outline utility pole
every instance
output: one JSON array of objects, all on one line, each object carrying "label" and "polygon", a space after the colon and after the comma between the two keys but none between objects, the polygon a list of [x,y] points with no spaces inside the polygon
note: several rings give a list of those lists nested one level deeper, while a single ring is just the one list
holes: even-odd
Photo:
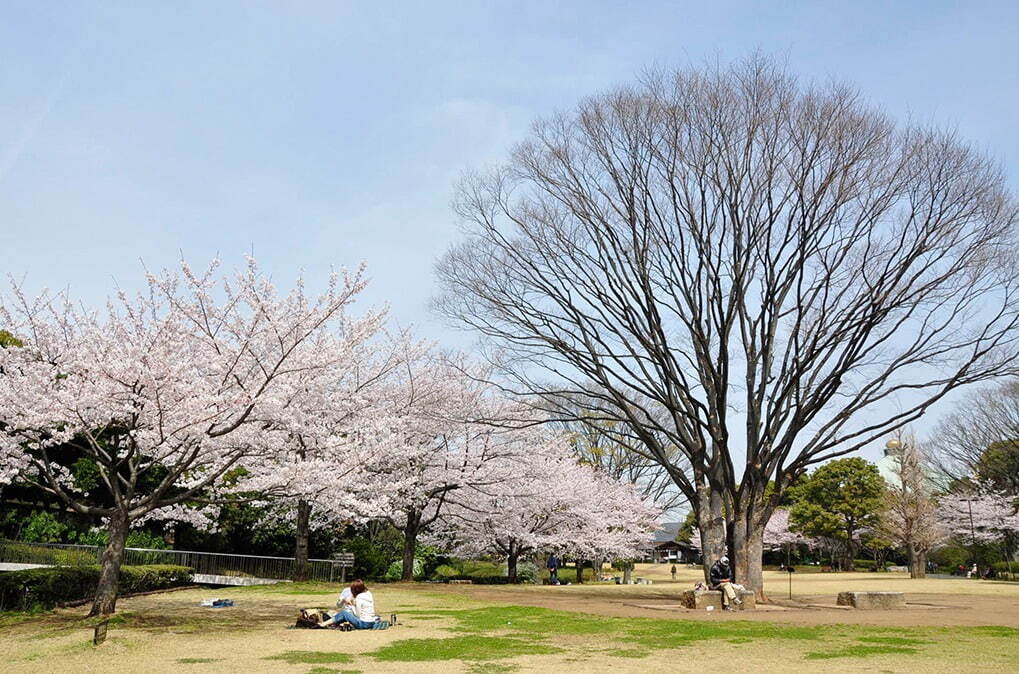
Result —
[{"label": "utility pole", "polygon": [[971,545],[973,558],[972,560],[975,565],[977,560],[975,532],[972,510],[972,498],[967,499],[967,500],[971,530]]}]

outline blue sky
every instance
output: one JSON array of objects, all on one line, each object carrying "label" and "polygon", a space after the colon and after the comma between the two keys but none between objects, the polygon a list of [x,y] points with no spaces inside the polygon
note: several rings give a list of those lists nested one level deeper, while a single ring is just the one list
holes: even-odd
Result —
[{"label": "blue sky", "polygon": [[946,123],[1002,160],[1015,186],[1019,172],[1019,57],[1019,3],[1011,2],[430,2],[3,2],[0,15],[0,271],[26,277],[28,288],[65,287],[88,302],[99,301],[115,282],[128,289],[141,285],[141,259],[150,267],[172,265],[181,252],[196,266],[218,254],[231,266],[250,250],[282,285],[303,269],[314,279],[330,269],[367,261],[373,282],[365,298],[372,304],[388,302],[396,319],[444,342],[464,343],[428,313],[433,261],[458,234],[448,203],[459,171],[496,162],[525,134],[532,118],[571,106],[579,97],[631,80],[643,68],[739,58],[757,49],[777,56],[803,76],[854,81],[873,102],[893,114]]}]

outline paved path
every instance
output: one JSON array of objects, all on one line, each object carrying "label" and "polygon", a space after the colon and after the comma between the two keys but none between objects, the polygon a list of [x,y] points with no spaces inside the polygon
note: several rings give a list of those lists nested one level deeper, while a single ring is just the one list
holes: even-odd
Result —
[{"label": "paved path", "polygon": [[0,562],[0,571],[16,571],[29,569],[42,568],[48,567],[50,565],[36,564],[26,564],[18,563]]}]

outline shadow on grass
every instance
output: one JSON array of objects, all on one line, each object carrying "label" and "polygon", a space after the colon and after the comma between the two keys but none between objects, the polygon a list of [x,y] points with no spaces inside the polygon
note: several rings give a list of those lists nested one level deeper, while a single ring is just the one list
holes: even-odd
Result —
[{"label": "shadow on grass", "polygon": [[844,658],[859,658],[879,655],[902,654],[912,655],[918,652],[917,648],[906,646],[882,645],[852,645],[835,648],[834,650],[809,652],[804,657],[809,660]]},{"label": "shadow on grass", "polygon": [[263,658],[266,660],[282,661],[290,664],[348,664],[354,661],[354,657],[348,653],[331,651],[287,651],[280,654]]}]

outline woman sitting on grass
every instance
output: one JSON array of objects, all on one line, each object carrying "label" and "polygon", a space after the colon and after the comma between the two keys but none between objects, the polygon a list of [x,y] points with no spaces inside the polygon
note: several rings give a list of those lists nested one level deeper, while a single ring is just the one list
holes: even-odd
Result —
[{"label": "woman sitting on grass", "polygon": [[358,579],[351,584],[350,591],[353,598],[353,603],[352,607],[345,608],[330,619],[320,623],[320,627],[327,627],[333,624],[349,623],[355,629],[382,629],[388,627],[388,623],[381,622],[375,612],[373,596],[366,586],[363,580]]}]

